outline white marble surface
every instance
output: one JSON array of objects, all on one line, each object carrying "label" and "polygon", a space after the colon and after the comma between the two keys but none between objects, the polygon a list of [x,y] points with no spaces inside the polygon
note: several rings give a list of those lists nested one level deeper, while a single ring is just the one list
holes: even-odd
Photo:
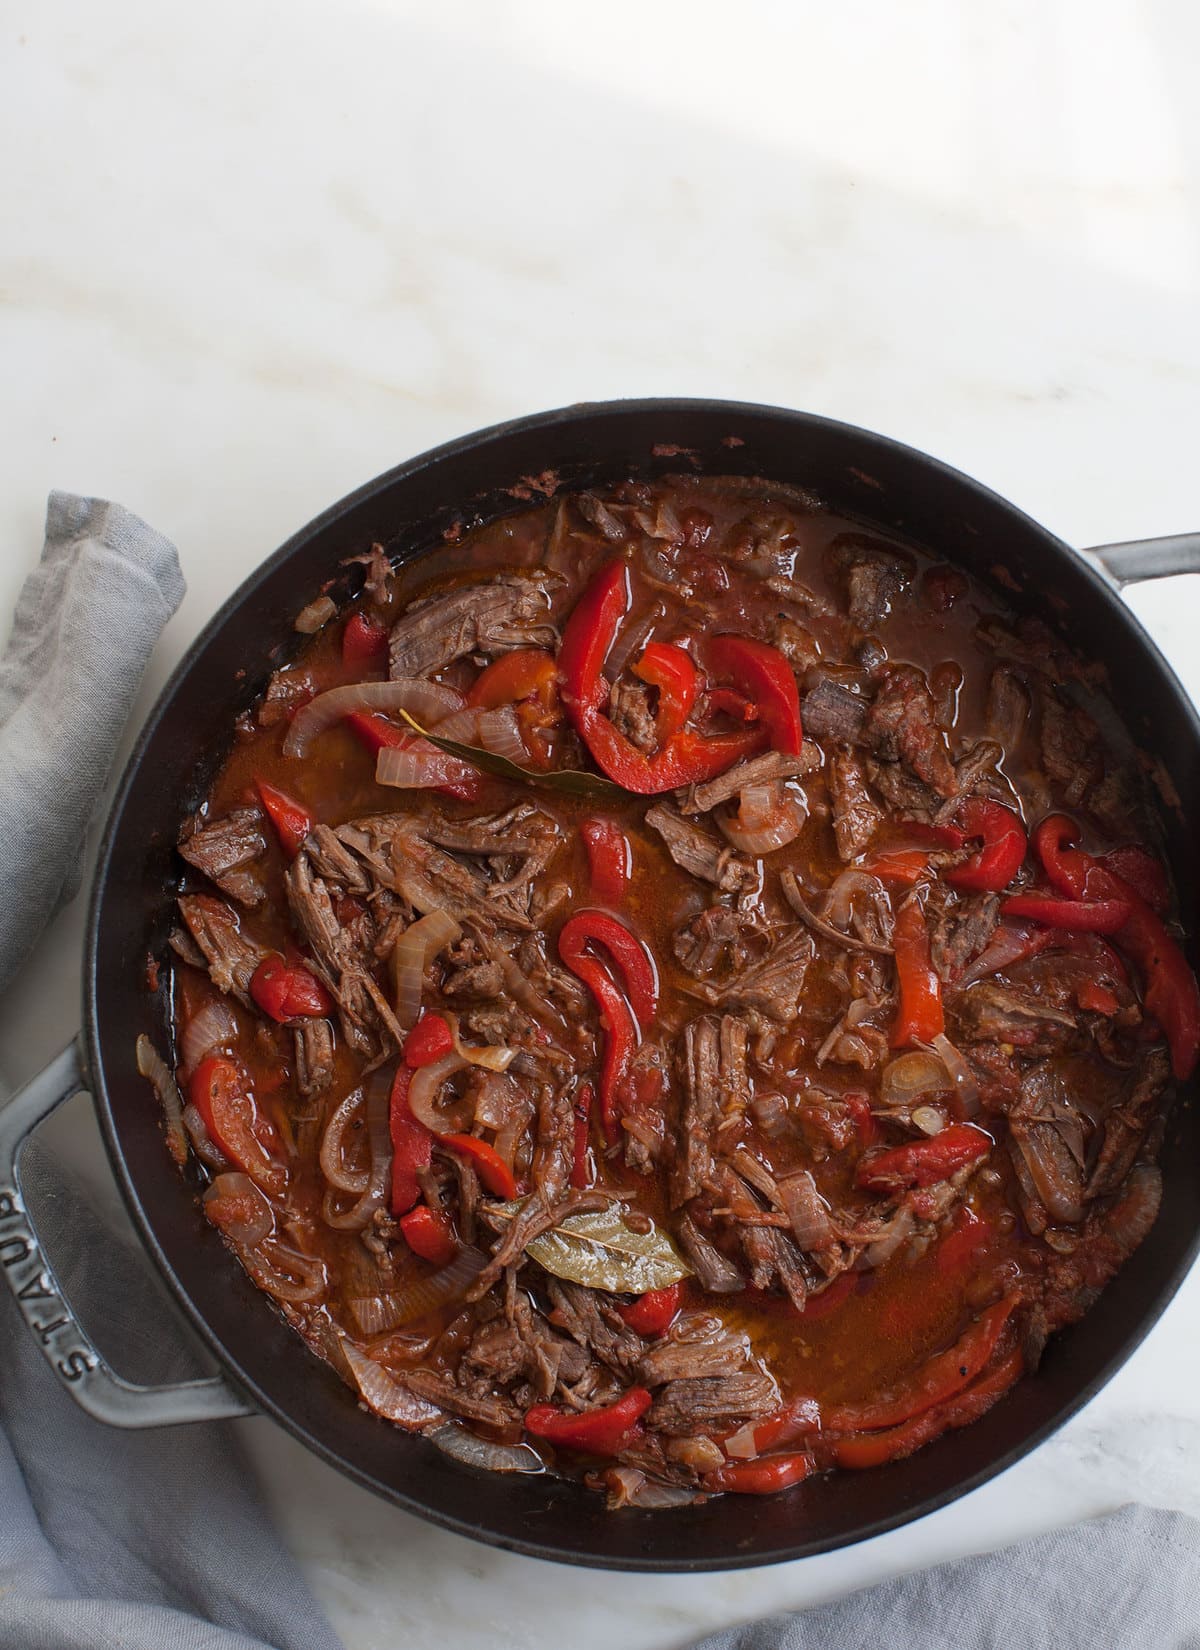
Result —
[{"label": "white marble surface", "polygon": [[[498,418],[578,399],[657,392],[720,395],[803,406],[888,431],[979,475],[1076,544],[1200,527],[1194,448],[1200,375],[1200,120],[1194,94],[1200,15],[1186,0],[915,0],[901,8],[880,0],[574,5],[560,1],[217,0],[191,7],[150,0],[9,0],[0,18],[0,605],[6,612],[38,550],[45,493],[52,485],[117,497],[178,540],[191,590],[144,683],[142,714],[194,631],[256,561],[330,500],[407,455]],[[568,1571],[476,1547],[397,1513],[335,1476],[265,1421],[241,1423],[283,1525],[350,1650],[435,1641],[464,1649],[610,1645],[666,1650],[711,1626],[796,1604],[1138,1498],[1200,1510],[1200,1401],[1191,1366],[1200,1318],[1200,1278],[1192,1278],[1139,1353],[1086,1412],[1032,1459],[948,1511],[865,1546],[795,1566],[687,1581]],[[0,1009],[0,1082],[17,1084],[76,1026],[82,908],[60,916]],[[1173,580],[1132,598],[1195,692],[1200,690],[1197,585]],[[98,1152],[82,1114],[67,1127],[84,1159]]]}]

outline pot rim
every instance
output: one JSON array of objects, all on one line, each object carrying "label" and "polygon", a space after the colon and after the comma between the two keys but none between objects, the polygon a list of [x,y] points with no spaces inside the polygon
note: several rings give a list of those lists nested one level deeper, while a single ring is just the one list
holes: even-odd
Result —
[{"label": "pot rim", "polygon": [[[146,1212],[123,1149],[105,1077],[98,1030],[97,984],[101,914],[125,805],[148,748],[180,688],[213,640],[275,570],[356,508],[427,470],[515,435],[554,431],[594,417],[615,414],[638,416],[719,415],[735,426],[738,420],[771,421],[808,430],[823,430],[855,441],[867,455],[875,451],[917,465],[1003,514],[1067,557],[1099,603],[1108,608],[1168,684],[1195,743],[1200,748],[1200,714],[1161,651],[1105,574],[1034,519],[978,480],[909,445],[848,423],[780,406],[702,398],[653,397],[578,403],[498,423],[431,448],[364,483],[312,519],[257,565],[218,608],[189,645],[147,715],[112,796],[89,897],[83,968],[83,1027],[94,1102],[114,1174],[138,1235],[182,1311],[225,1373],[269,1415],[330,1466],[397,1505],[455,1533],[534,1558],[583,1567],[649,1573],[693,1573],[754,1568],[835,1550],[887,1533],[961,1499],[1025,1457],[1079,1412],[1125,1363],[1159,1319],[1200,1252],[1200,1230],[1141,1311],[1133,1330],[1073,1396],[1006,1450],[946,1488],[864,1522],[850,1534],[795,1541],[752,1553],[735,1551],[716,1557],[674,1559],[654,1556],[652,1523],[645,1524],[646,1550],[617,1558],[564,1548],[468,1522],[380,1479],[342,1456],[232,1361],[228,1350],[180,1280]],[[666,1514],[637,1513],[639,1519],[686,1516],[677,1511]],[[902,1469],[906,1462],[873,1470],[880,1475]]]}]

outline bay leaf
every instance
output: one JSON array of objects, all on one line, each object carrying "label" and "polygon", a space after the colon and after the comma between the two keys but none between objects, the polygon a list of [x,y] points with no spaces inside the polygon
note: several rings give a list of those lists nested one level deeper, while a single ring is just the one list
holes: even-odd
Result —
[{"label": "bay leaf", "polygon": [[[585,1286],[610,1292],[639,1294],[668,1286],[691,1274],[691,1268],[679,1252],[669,1234],[652,1223],[647,1232],[634,1231],[626,1222],[627,1207],[617,1201],[604,1209],[567,1216],[560,1224],[530,1242],[526,1252],[553,1275]],[[522,1206],[519,1201],[489,1209],[489,1213],[512,1219]]]},{"label": "bay leaf", "polygon": [[629,794],[625,789],[603,775],[568,769],[544,771],[528,770],[506,758],[478,747],[443,738],[425,728],[408,712],[402,709],[399,714],[416,733],[439,749],[493,776],[566,795],[582,797],[624,797]]}]

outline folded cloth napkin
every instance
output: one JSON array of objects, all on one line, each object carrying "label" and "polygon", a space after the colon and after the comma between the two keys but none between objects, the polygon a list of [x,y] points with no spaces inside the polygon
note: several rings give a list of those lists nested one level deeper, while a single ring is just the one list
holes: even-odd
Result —
[{"label": "folded cloth napkin", "polygon": [[[226,1422],[133,1433],[108,1428],[85,1415],[58,1385],[5,1289],[0,1294],[0,1646],[18,1650],[340,1650],[336,1639],[269,1521],[234,1426]],[[8,982],[57,906],[78,886],[80,850],[150,652],[185,591],[175,547],[130,513],[108,502],[55,493],[49,500],[44,556],[22,590],[0,672],[0,756],[7,779],[0,793],[0,987]],[[31,1208],[68,1295],[91,1304],[87,1326],[121,1372],[137,1380],[169,1381],[202,1373],[192,1339],[140,1253],[98,1219],[81,1188],[33,1142],[22,1165]]]},{"label": "folded cloth napkin", "polygon": [[775,1616],[709,1636],[692,1650],[950,1650],[1196,1650],[1200,1645],[1200,1521],[1184,1514],[1130,1505],[1110,1515],[1031,1540],[997,1553],[977,1556],[898,1578],[801,1614]]}]

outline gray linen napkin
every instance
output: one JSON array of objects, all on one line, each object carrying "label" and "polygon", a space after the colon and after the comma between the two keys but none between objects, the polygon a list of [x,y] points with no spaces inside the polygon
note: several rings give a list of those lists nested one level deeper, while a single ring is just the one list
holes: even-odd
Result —
[{"label": "gray linen napkin", "polygon": [[1129,1505],[1112,1514],[987,1555],[981,1555],[902,1577],[798,1615],[780,1615],[718,1633],[693,1646],[693,1650],[950,1650],[1196,1650],[1200,1645],[1200,1521],[1184,1514]]},{"label": "gray linen napkin", "polygon": [[[55,1381],[6,1289],[0,1292],[0,1645],[9,1650],[340,1650],[262,1505],[253,1473],[228,1422],[128,1434],[86,1417]],[[0,796],[0,988],[9,981],[58,905],[78,887],[80,850],[150,652],[185,590],[174,546],[118,505],[56,493],[49,499],[44,556],[22,591],[0,672],[0,755],[7,778]],[[148,1382],[181,1379],[199,1373],[193,1341],[141,1254],[98,1219],[81,1187],[33,1141],[23,1165],[31,1208],[67,1292],[92,1305],[86,1325],[123,1375]]]}]

